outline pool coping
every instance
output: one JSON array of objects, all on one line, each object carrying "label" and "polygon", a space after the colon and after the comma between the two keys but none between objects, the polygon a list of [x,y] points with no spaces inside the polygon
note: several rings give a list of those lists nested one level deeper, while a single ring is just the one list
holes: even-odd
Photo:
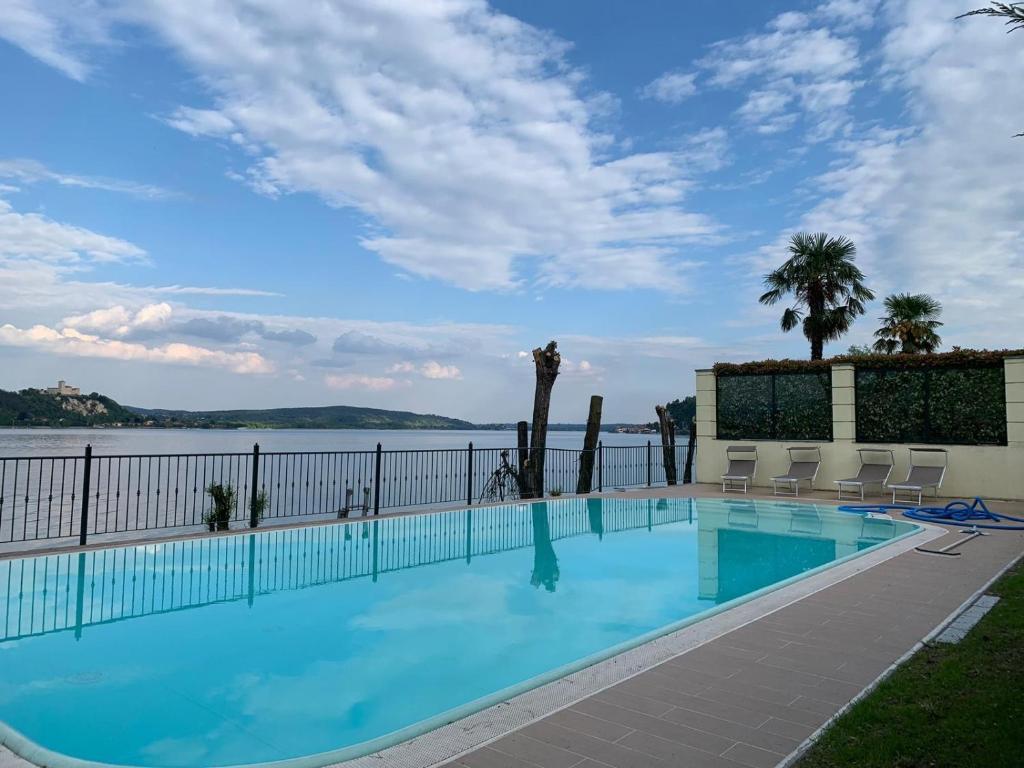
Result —
[{"label": "pool coping", "polygon": [[[595,661],[592,657],[578,661],[571,668],[563,667],[505,690],[520,692],[478,710],[479,701],[377,739],[393,743],[374,752],[348,758],[341,757],[345,751],[356,751],[361,745],[303,757],[252,764],[252,768],[280,765],[289,768],[370,768],[422,768],[453,760],[506,735],[691,650],[947,533],[943,528],[915,521],[916,531],[909,531],[890,541],[844,557],[695,616],[679,622],[666,633],[663,628],[618,646],[621,650]],[[42,765],[57,768],[107,768],[111,765],[63,755],[36,744],[0,721],[0,767]],[[822,499],[786,500],[787,504],[822,504]],[[96,548],[133,546],[125,543],[110,543]],[[412,514],[438,513],[443,510],[418,510]],[[24,557],[44,556],[40,552],[24,553]],[[359,518],[333,523],[359,523]]]},{"label": "pool coping", "polygon": [[455,760],[542,718],[549,716],[663,663],[898,556],[946,535],[948,530],[931,524],[917,523],[919,529],[878,547],[848,556],[805,575],[801,575],[761,590],[752,597],[710,615],[699,615],[680,628],[638,644],[621,652],[475,712],[373,753],[332,763],[309,762],[310,768],[426,768]]}]

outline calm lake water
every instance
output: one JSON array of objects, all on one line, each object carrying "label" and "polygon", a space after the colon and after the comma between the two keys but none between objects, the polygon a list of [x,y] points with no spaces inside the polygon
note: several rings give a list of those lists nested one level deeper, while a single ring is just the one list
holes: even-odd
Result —
[{"label": "calm lake water", "polygon": [[[504,448],[516,446],[516,433],[512,431],[387,430],[220,430],[196,429],[80,429],[0,429],[0,457],[23,456],[80,455],[87,444],[92,444],[94,454],[216,453],[251,451],[254,443],[259,443],[262,451],[356,451],[373,450],[379,441],[386,450],[450,448],[464,448],[471,440],[476,448]],[[649,439],[654,445],[660,442],[659,435],[639,435],[602,433],[601,438],[605,446],[645,445]],[[548,446],[555,448],[583,448],[583,432],[548,432]]]}]

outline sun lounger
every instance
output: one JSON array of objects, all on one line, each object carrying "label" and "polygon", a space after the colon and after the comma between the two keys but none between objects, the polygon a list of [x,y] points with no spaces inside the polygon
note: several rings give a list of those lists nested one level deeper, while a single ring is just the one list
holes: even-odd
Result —
[{"label": "sun lounger", "polygon": [[[883,449],[858,449],[861,463],[860,469],[855,477],[838,480],[834,481],[838,488],[838,499],[842,501],[842,493],[845,487],[851,487],[860,491],[860,501],[865,499],[865,488],[877,484],[881,493],[889,479],[893,468],[894,460],[892,451]],[[888,454],[888,463],[881,461],[866,461],[866,454],[874,454],[876,459],[882,458],[882,454]]]},{"label": "sun lounger", "polygon": [[[727,471],[722,475],[722,491],[738,491],[747,492],[748,483],[752,485],[757,465],[757,453],[756,446],[748,446],[736,445],[727,447],[726,452],[728,463]],[[742,488],[738,487],[742,482]]]},{"label": "sun lounger", "polygon": [[[893,504],[897,501],[896,497],[898,492],[904,492],[912,496],[916,491],[917,495],[917,505],[921,504],[924,491],[930,488],[936,496],[944,478],[948,460],[946,450],[933,448],[910,448],[910,467],[907,477],[902,483],[892,484],[888,486],[892,492]],[[942,464],[923,464],[917,463],[926,455],[932,455],[936,458],[941,458]]]},{"label": "sun lounger", "polygon": [[[821,462],[820,449],[816,446],[797,446],[787,448],[790,458],[790,466],[787,474],[772,477],[773,495],[799,495],[799,486],[802,481],[807,481],[809,488],[813,488],[813,483],[819,470]],[[792,490],[780,491],[778,486],[781,485]]]}]

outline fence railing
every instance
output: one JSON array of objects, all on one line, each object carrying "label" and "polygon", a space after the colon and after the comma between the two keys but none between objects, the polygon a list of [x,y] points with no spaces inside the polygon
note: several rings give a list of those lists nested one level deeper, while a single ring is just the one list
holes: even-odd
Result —
[{"label": "fence railing", "polygon": [[[89,445],[81,456],[0,457],[0,545],[53,539],[85,545],[91,538],[142,531],[186,529],[210,525],[214,502],[207,490],[211,484],[229,485],[235,490],[227,523],[230,528],[255,527],[263,520],[376,515],[383,511],[421,506],[464,505],[518,498],[518,490],[502,468],[519,466],[518,449],[474,448],[471,442],[466,448],[385,451],[379,443],[375,451],[313,452],[261,452],[258,445],[246,453],[124,455],[95,455]],[[590,491],[666,484],[663,447],[650,444],[637,446],[602,446],[596,448]],[[544,465],[544,490],[550,495],[575,493],[583,450],[548,448]],[[686,446],[676,446],[675,457],[680,479],[686,460]]]}]

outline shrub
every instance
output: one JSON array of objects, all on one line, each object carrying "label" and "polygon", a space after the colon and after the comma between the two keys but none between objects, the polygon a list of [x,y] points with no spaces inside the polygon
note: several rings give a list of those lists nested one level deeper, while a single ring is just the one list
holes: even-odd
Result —
[{"label": "shrub", "polygon": [[211,510],[204,515],[204,521],[208,526],[210,531],[221,531],[228,530],[231,516],[235,506],[236,498],[235,489],[229,484],[211,483],[206,490],[213,502]]}]

